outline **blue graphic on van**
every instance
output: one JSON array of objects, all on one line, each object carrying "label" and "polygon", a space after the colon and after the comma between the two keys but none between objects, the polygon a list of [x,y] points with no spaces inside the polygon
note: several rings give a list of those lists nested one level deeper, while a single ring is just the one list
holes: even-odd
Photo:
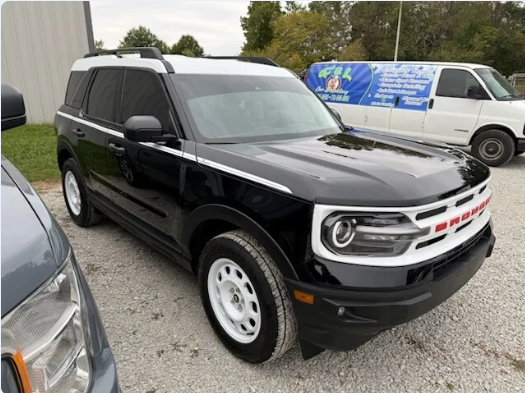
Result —
[{"label": "blue graphic on van", "polygon": [[[426,110],[437,66],[431,65],[424,65],[395,63],[389,64],[363,63],[333,64],[325,63],[311,65],[306,84],[317,93],[323,101],[330,103],[344,103],[357,105],[392,108],[422,111]],[[397,96],[399,99],[397,105],[395,106]]]}]

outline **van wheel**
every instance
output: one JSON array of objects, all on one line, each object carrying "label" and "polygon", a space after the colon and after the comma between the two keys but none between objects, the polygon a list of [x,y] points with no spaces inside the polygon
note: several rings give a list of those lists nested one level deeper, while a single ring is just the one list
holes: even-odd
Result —
[{"label": "van wheel", "polygon": [[494,167],[497,167],[505,164],[513,158],[515,151],[515,143],[511,136],[501,130],[489,130],[482,133],[475,138],[472,145],[472,154],[481,161],[487,165]]},{"label": "van wheel", "polygon": [[282,355],[292,347],[296,337],[296,321],[282,274],[270,256],[254,237],[242,230],[236,230],[219,235],[208,242],[202,251],[199,262],[199,280],[203,305],[209,320],[219,338],[234,355],[248,362],[259,363],[270,361]]},{"label": "van wheel", "polygon": [[85,183],[77,163],[73,158],[69,158],[65,162],[62,168],[62,179],[63,193],[67,209],[73,221],[78,225],[82,227],[85,227],[93,225],[101,221],[103,216],[95,208],[89,200]]}]

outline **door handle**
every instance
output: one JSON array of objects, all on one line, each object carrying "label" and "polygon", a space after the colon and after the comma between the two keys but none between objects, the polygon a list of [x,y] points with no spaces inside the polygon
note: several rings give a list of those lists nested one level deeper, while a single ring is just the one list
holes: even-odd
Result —
[{"label": "door handle", "polygon": [[86,135],[78,128],[72,130],[74,134],[78,136],[79,137],[83,137]]},{"label": "door handle", "polygon": [[108,149],[112,152],[115,153],[116,156],[122,156],[125,154],[126,150],[124,147],[118,146],[117,145],[113,143],[109,143],[108,145]]},{"label": "door handle", "polygon": [[432,99],[434,98],[430,99],[428,106],[428,109],[432,109],[434,104],[434,99]]},{"label": "door handle", "polygon": [[397,97],[396,95],[395,102],[394,106],[397,107],[399,104],[400,99],[398,95]]}]

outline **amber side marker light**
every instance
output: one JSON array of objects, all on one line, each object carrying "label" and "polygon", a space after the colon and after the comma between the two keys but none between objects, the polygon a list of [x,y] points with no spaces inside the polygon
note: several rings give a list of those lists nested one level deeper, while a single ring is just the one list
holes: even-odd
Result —
[{"label": "amber side marker light", "polygon": [[22,393],[31,393],[32,391],[29,375],[24,361],[22,356],[20,352],[16,352],[12,359],[14,361],[18,375],[19,380]]},{"label": "amber side marker light", "polygon": [[314,295],[303,292],[302,291],[294,290],[294,295],[295,299],[301,302],[312,305],[314,304]]}]

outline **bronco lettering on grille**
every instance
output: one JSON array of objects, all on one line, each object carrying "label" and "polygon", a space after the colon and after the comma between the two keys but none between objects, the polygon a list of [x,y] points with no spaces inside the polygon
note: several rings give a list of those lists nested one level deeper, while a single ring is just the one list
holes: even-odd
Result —
[{"label": "bronco lettering on grille", "polygon": [[489,197],[479,205],[469,211],[468,211],[463,214],[453,218],[450,220],[436,225],[435,228],[436,233],[451,227],[460,223],[461,222],[465,221],[484,210],[488,205],[490,201],[490,197]]}]

